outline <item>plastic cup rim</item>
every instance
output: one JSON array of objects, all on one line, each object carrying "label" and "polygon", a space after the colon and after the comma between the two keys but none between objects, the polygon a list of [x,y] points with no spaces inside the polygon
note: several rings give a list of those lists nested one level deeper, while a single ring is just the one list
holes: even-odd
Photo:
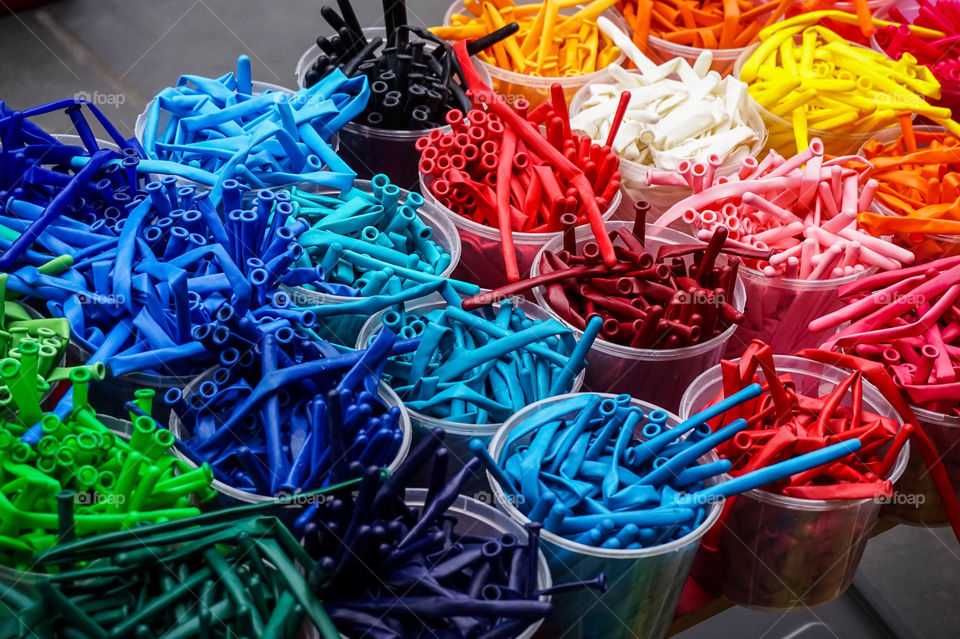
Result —
[{"label": "plastic cup rim", "polygon": [[449,133],[453,131],[450,125],[446,125],[417,130],[403,129],[390,129],[376,128],[365,125],[356,121],[350,121],[341,128],[341,138],[344,131],[358,135],[367,136],[373,138],[408,141],[415,141],[420,138],[430,134],[433,130],[439,130],[445,133]]},{"label": "plastic cup rim", "polygon": [[801,291],[806,290],[810,291],[831,290],[870,275],[877,271],[877,267],[871,267],[859,272],[837,278],[817,279],[812,280],[795,278],[777,277],[769,277],[759,270],[741,263],[740,273],[748,279],[781,288]]},{"label": "plastic cup rim", "polygon": [[960,416],[932,411],[911,404],[910,408],[918,419],[921,422],[949,428],[960,428]]},{"label": "plastic cup rim", "polygon": [[725,62],[736,61],[742,53],[753,45],[747,45],[742,47],[727,49],[710,49],[672,43],[651,33],[648,37],[650,45],[653,49],[667,52],[675,56],[684,57],[696,57],[701,51],[710,51],[714,57],[714,61],[720,61]]},{"label": "plastic cup rim", "polygon": [[[82,138],[78,135],[70,133],[66,133],[62,134],[58,133],[52,135],[55,139],[65,144],[76,142],[76,146],[79,146],[83,147]],[[100,138],[95,138],[98,146],[102,149],[108,149],[110,150],[119,151],[119,146],[113,141]]]}]

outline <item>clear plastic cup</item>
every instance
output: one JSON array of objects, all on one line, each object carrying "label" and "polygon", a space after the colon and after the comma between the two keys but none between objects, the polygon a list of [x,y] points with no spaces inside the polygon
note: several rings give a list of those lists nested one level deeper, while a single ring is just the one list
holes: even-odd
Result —
[{"label": "clear plastic cup", "polygon": [[[819,130],[811,127],[808,131],[808,139],[820,138],[824,145],[824,155],[835,156],[852,155],[882,129],[862,132],[843,132]],[[767,128],[768,134],[767,148],[775,150],[788,159],[798,152],[792,122],[773,114],[759,104],[755,104]],[[745,50],[737,60],[732,75],[740,79],[742,67],[760,44],[755,44]],[[852,46],[861,46],[847,42]],[[899,125],[893,125],[898,131]]]},{"label": "clear plastic cup", "polygon": [[[875,18],[885,18],[889,12],[890,8],[897,4],[898,0],[868,0],[867,5],[871,11],[871,15]],[[836,10],[854,14],[856,13],[856,5],[852,2],[834,2],[833,5]],[[900,3],[903,5],[908,5],[912,6],[913,3]]]},{"label": "clear plastic cup", "polygon": [[[851,23],[842,23],[829,18],[820,20],[819,24],[833,31],[849,42],[853,42],[860,45],[867,45],[882,53],[882,49],[873,46],[872,38],[868,38],[863,35],[856,20]],[[867,0],[867,4],[873,19],[889,19],[888,14],[893,5],[897,4],[899,0]],[[830,9],[856,15],[857,11],[855,2],[835,2],[823,3],[817,9]],[[799,2],[787,12],[787,17],[793,17],[799,14],[805,3]],[[875,30],[882,28],[875,26]],[[909,2],[913,5],[913,0]]]},{"label": "clear plastic cup", "polygon": [[[651,204],[650,219],[654,219],[678,202],[692,194],[690,187],[664,186],[647,186],[647,171],[659,168],[652,165],[642,164],[621,157],[619,169],[621,176],[621,190],[630,201],[644,200]],[[767,137],[766,127],[757,109],[751,115],[750,125],[760,138],[752,144],[748,152],[738,152],[725,159],[724,164],[717,168],[715,174],[719,176],[731,175],[739,170],[742,159],[748,155],[758,157],[766,145]],[[605,72],[580,88],[570,101],[569,111],[571,118],[578,114],[589,97],[591,85],[602,83],[615,83],[614,77]],[[604,144],[606,140],[594,140],[600,144]],[[758,107],[757,103],[750,101],[754,107]],[[632,74],[640,74],[636,71],[628,71]]]},{"label": "clear plastic cup", "polygon": [[[544,630],[548,636],[570,639],[662,639],[667,633],[700,540],[719,517],[721,502],[715,501],[708,505],[709,512],[701,525],[684,537],[658,546],[634,550],[601,548],[577,543],[546,530],[541,531],[542,545],[555,580],[559,582],[591,580],[603,571],[609,587],[605,593],[583,590],[553,596],[557,610],[545,621]],[[488,450],[495,461],[502,457],[509,434],[537,412],[575,396],[563,395],[532,404],[509,419],[491,440]],[[514,521],[523,524],[530,521],[513,503],[514,496],[508,496],[494,478],[487,473],[492,488],[494,503]],[[634,398],[630,403],[647,413],[660,407]],[[675,414],[669,414],[666,425],[672,428],[681,421]],[[512,443],[513,448],[530,442],[528,435]],[[613,394],[600,393],[601,397],[616,398]],[[702,459],[709,461],[717,459],[711,454]]]},{"label": "clear plastic cup", "polygon": [[[684,59],[692,66],[704,49],[704,48],[690,46],[673,43],[651,34],[648,39],[647,53],[656,62],[663,63],[678,57]],[[710,69],[716,71],[722,76],[731,75],[737,60],[743,52],[752,45],[745,47],[726,49],[709,49],[712,54],[713,59]],[[765,23],[775,5],[769,4],[771,10],[757,16],[755,20]],[[764,4],[764,2],[755,0],[754,5]]]},{"label": "clear plastic cup", "polygon": [[[491,87],[510,105],[522,98],[528,100],[531,109],[551,99],[551,88],[553,84],[559,83],[568,102],[582,86],[604,72],[602,69],[591,73],[570,77],[540,77],[513,72],[482,61],[477,60],[476,64],[487,72],[492,81]],[[612,22],[626,34],[630,34],[631,30],[620,13],[612,9],[608,9],[601,14]],[[443,25],[451,26],[453,14],[467,14],[463,0],[455,0],[445,14]],[[577,12],[583,5],[561,7],[558,12],[562,15],[571,15]],[[627,58],[622,52],[614,62],[622,65]]]},{"label": "clear plastic cup", "polygon": [[[291,96],[295,93],[293,90],[274,84],[257,81],[252,81],[253,94],[256,95],[269,90]],[[143,112],[137,117],[134,128],[136,138],[142,142],[149,111],[153,103],[152,99]],[[334,152],[338,152],[340,148],[339,132],[335,132],[331,137],[328,143]],[[158,122],[158,131],[163,131],[169,119],[169,114],[162,110]],[[189,179],[177,176],[179,183],[185,185],[196,184]],[[281,188],[275,185],[270,187],[270,189]],[[204,185],[208,188],[211,185]]]},{"label": "clear plastic cup", "polygon": [[741,264],[739,273],[746,290],[746,320],[739,326],[725,356],[739,355],[745,346],[755,339],[763,340],[778,354],[790,354],[804,348],[819,346],[827,338],[821,333],[811,333],[806,326],[814,319],[839,309],[844,305],[837,292],[840,287],[873,273],[877,269],[871,268],[845,277],[819,280],[790,279],[781,277],[768,277],[760,271]]},{"label": "clear plastic cup", "polygon": [[[381,382],[377,385],[379,398],[387,408],[397,406],[400,411],[399,426],[403,435],[400,448],[395,458],[387,468],[392,473],[397,469],[406,457],[411,446],[412,430],[409,415],[401,400],[389,386]],[[275,497],[244,491],[214,478],[212,486],[219,494],[218,499],[221,507],[229,507],[238,505],[271,501]],[[169,420],[169,429],[177,441],[172,450],[175,456],[194,468],[198,465],[182,451],[179,443],[192,437],[175,411],[170,411]],[[204,374],[195,378],[183,388],[183,396],[185,400],[195,393],[201,384],[212,376],[213,368]]]},{"label": "clear plastic cup", "polygon": [[[452,273],[455,278],[475,283],[483,288],[496,289],[509,283],[504,265],[499,229],[478,223],[451,210],[439,202],[429,189],[434,177],[420,174],[421,191],[425,200],[440,212],[457,230],[463,248],[458,268]],[[562,232],[544,233],[512,232],[516,252],[518,268],[521,279],[525,278],[530,271],[534,259],[545,244],[555,238],[562,238]],[[622,201],[622,194],[618,191],[608,209],[602,216],[604,220],[609,220],[617,213]],[[577,228],[590,230],[589,224],[584,224]]]},{"label": "clear plastic cup", "polygon": [[[657,62],[662,63],[678,57],[682,58],[692,65],[705,49],[672,43],[652,35],[648,39],[648,50],[652,59]],[[736,61],[748,47],[730,49],[710,49],[713,59],[710,68],[723,76],[732,75]]]},{"label": "clear plastic cup", "polygon": [[[40,597],[37,588],[38,582],[47,578],[47,575],[38,572],[18,570],[12,567],[0,564],[0,590],[4,593],[16,593],[36,600]],[[9,615],[9,609],[5,611]]]},{"label": "clear plastic cup", "polygon": [[[852,581],[865,546],[878,520],[882,499],[836,500],[810,500],[787,497],[760,489],[754,489],[736,497],[725,520],[718,524],[717,550],[703,548],[692,571],[699,583],[736,604],[756,609],[783,612],[825,604],[841,596]],[[790,374],[797,394],[820,397],[832,391],[850,372],[840,368],[796,357],[778,355],[773,358],[779,375]],[[680,410],[681,419],[697,413],[723,392],[721,367],[717,366],[697,377],[684,395]],[[864,410],[900,421],[896,411],[873,385],[863,382]],[[897,484],[909,459],[909,445],[905,445],[887,479]],[[762,384],[766,379],[761,368],[758,372]],[[849,393],[841,404],[850,406]]]},{"label": "clear plastic cup", "polygon": [[[905,524],[925,527],[950,525],[940,496],[919,453],[915,452],[910,458],[893,498],[883,506],[882,513],[883,517]],[[920,426],[931,441],[949,478],[955,494],[960,495],[960,417],[912,407]]]},{"label": "clear plastic cup", "polygon": [[[502,534],[511,534],[519,539],[521,544],[526,543],[527,530],[513,518],[507,516],[487,503],[460,494],[446,512],[455,517],[454,533],[467,535],[496,537]],[[542,548],[538,556],[537,589],[544,590],[552,587],[553,582],[550,568]],[[427,490],[419,488],[407,488],[405,495],[405,502],[408,506],[421,507],[426,503]],[[535,621],[514,639],[531,639],[540,627],[543,621]],[[551,596],[541,596],[540,601],[551,601]]]},{"label": "clear plastic cup", "polygon": [[[63,144],[85,148],[82,140],[79,135],[69,134],[54,134],[53,137]],[[105,149],[119,151],[119,146],[111,140],[104,140],[96,137],[96,142],[100,149]]]},{"label": "clear plastic cup", "polygon": [[[291,89],[274,84],[258,81],[252,81],[253,96],[268,91],[272,91],[292,96],[295,92]],[[135,120],[134,132],[137,139],[142,141],[150,108],[155,100],[155,98],[149,101],[145,109]],[[161,109],[157,130],[161,131],[165,130],[169,118],[169,114]]]},{"label": "clear plastic cup", "polygon": [[[413,428],[414,444],[418,442],[427,431],[441,427],[446,433],[443,445],[448,449],[452,457],[447,476],[452,476],[474,457],[469,447],[470,440],[477,438],[487,444],[503,423],[470,424],[446,420],[421,413],[407,408]],[[369,341],[381,327],[383,311],[369,318],[360,331],[356,345],[357,349],[366,348]],[[523,298],[513,298],[514,308],[520,308],[528,318],[538,320],[551,319],[551,315],[540,307]],[[420,314],[447,307],[446,302],[433,301],[417,303],[406,307],[407,314]],[[469,494],[485,490],[485,483],[469,478],[462,491]],[[581,371],[574,379],[568,392],[575,393],[582,387],[585,371]],[[428,478],[428,474],[416,479],[425,482]],[[499,308],[500,304],[496,303],[493,308]]]},{"label": "clear plastic cup", "polygon": [[420,153],[415,147],[416,140],[429,133],[431,129],[413,130],[400,130],[378,129],[354,121],[346,124],[339,132],[340,140],[339,153],[345,162],[356,172],[359,177],[368,179],[379,173],[389,175],[392,182],[409,191],[419,190],[418,169]]},{"label": "clear plastic cup", "polygon": [[[425,203],[418,209],[418,214],[423,222],[433,230],[432,238],[451,258],[451,263],[437,276],[444,279],[451,278],[461,258],[461,243],[456,228],[438,207],[434,199],[425,197]],[[369,318],[368,314],[342,314],[319,319],[314,330],[323,338],[351,348],[356,342],[360,329]],[[283,285],[279,287],[288,294],[294,306],[307,306],[340,304],[363,298],[332,295],[311,290],[301,286],[294,287]],[[352,186],[367,193],[372,193],[372,183],[366,180],[356,180]],[[307,191],[334,194],[338,191],[306,185],[297,185]],[[399,198],[401,203],[406,202],[409,192],[401,189]]]},{"label": "clear plastic cup", "polygon": [[[405,189],[413,191],[419,189],[418,168],[420,156],[414,145],[419,138],[429,134],[433,128],[410,130],[387,129],[368,126],[361,123],[362,116],[344,126],[339,132],[341,156],[360,178],[369,179],[380,173],[390,176],[392,182]],[[298,87],[305,88],[305,77],[311,66],[322,52],[315,43],[300,57],[295,71]],[[367,40],[377,37],[386,38],[386,30],[381,26],[362,29]],[[474,66],[483,81],[489,85],[491,80],[485,66],[474,58]],[[437,45],[428,41],[423,49],[427,52],[437,49]],[[445,133],[452,131],[448,124],[439,128]]]},{"label": "clear plastic cup", "polygon": [[[918,234],[916,238],[920,242],[913,242],[913,238],[908,238],[911,242],[906,248],[915,248],[930,260],[953,256],[960,254],[960,235],[940,234]],[[895,142],[902,132],[899,126],[876,133],[871,139],[880,142],[885,146]],[[877,212],[890,217],[899,217],[899,214],[882,202],[879,197],[873,200],[873,206]],[[947,131],[943,127],[931,125],[913,125],[914,132],[933,133],[943,133]],[[858,155],[865,156],[863,148],[866,143],[858,149]],[[922,143],[918,142],[918,149],[927,148]]]},{"label": "clear plastic cup", "polygon": [[[732,324],[718,336],[695,345],[672,349],[640,349],[613,343],[605,340],[602,335],[597,338],[587,356],[585,388],[596,392],[628,393],[635,397],[652,402],[669,410],[675,410],[686,387],[699,373],[718,363],[725,347],[735,332],[736,326]],[[698,240],[672,229],[647,225],[645,246],[654,256],[661,245],[698,244]],[[573,330],[578,339],[582,333],[551,309],[544,294],[543,286],[532,290],[537,303],[559,321]],[[738,310],[743,311],[746,298],[743,283],[738,280],[731,304]],[[589,229],[579,229],[576,235],[578,248],[593,238]],[[558,252],[562,247],[562,236],[545,244],[542,251]],[[632,228],[632,223],[612,222],[607,224],[609,232],[620,228]],[[539,275],[539,254],[531,271],[531,277]]]}]

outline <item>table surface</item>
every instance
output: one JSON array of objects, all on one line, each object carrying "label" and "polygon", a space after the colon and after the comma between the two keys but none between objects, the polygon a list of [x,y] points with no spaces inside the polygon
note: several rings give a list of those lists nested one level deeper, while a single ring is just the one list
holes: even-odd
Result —
[{"label": "table surface", "polygon": [[[330,32],[320,16],[321,0],[162,0],[67,0],[0,16],[0,98],[17,110],[67,97],[84,96],[96,103],[125,136],[133,136],[133,123],[148,101],[161,88],[172,85],[182,73],[217,76],[235,68],[237,55],[246,54],[253,60],[254,79],[296,88],[294,70],[297,60],[318,35]],[[889,638],[960,639],[960,548],[948,530],[899,526],[870,540],[852,591],[834,604],[784,615],[748,611],[717,600],[680,616],[671,631],[677,639],[854,639]],[[407,0],[409,21],[427,26],[440,23],[447,6],[444,0]],[[383,25],[379,2],[371,0],[354,1],[361,22],[367,26]],[[41,124],[53,132],[70,133],[69,120],[60,113],[41,119]],[[0,10],[24,3],[0,0]]]}]

